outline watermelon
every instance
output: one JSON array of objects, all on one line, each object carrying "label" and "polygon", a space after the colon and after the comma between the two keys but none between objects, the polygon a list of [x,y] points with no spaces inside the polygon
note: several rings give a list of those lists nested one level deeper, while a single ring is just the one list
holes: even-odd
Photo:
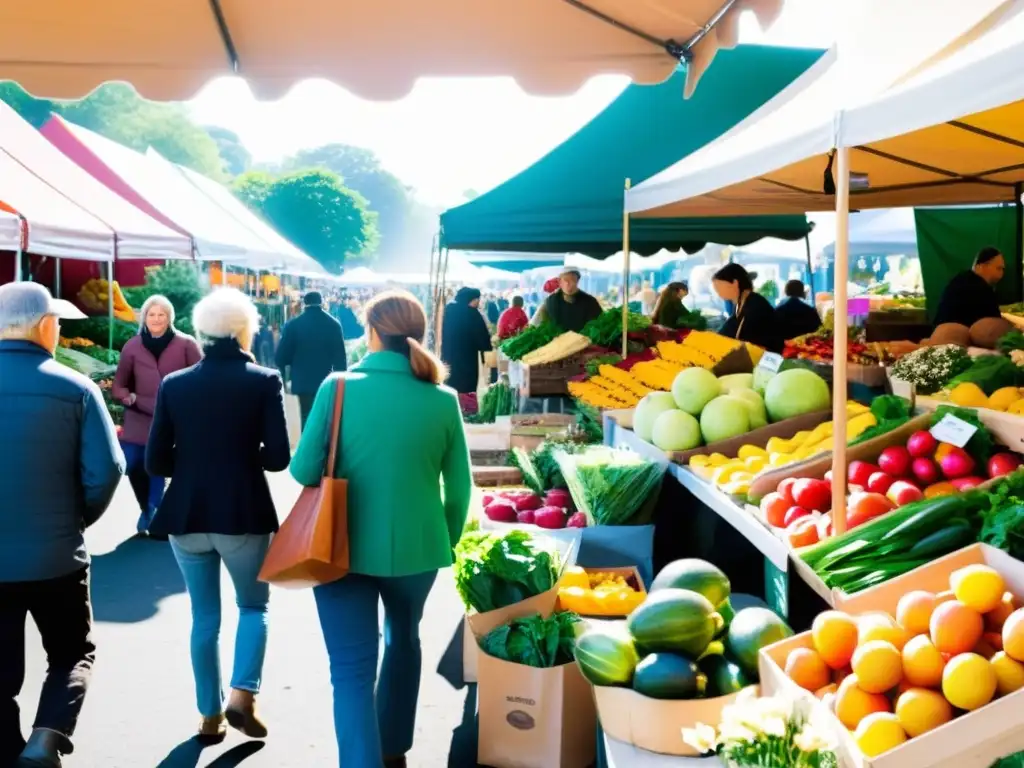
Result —
[{"label": "watermelon", "polygon": [[688,558],[675,561],[665,566],[654,580],[649,591],[653,593],[667,588],[687,589],[704,595],[721,615],[727,624],[732,620],[733,612],[729,600],[731,589],[730,581],[723,571],[711,563],[696,558]]},{"label": "watermelon", "polygon": [[684,656],[672,653],[654,653],[647,656],[637,665],[634,676],[633,687],[635,691],[650,698],[675,700],[700,698],[704,695],[708,680],[695,662]]},{"label": "watermelon", "polygon": [[707,655],[698,661],[698,666],[708,679],[708,697],[725,696],[735,693],[744,688],[757,682],[757,678],[749,676],[737,663],[723,655]]},{"label": "watermelon", "polygon": [[621,624],[589,630],[579,636],[576,642],[575,655],[577,663],[585,679],[597,686],[626,686],[630,684],[639,658],[632,639]]},{"label": "watermelon", "polygon": [[744,609],[738,612],[729,626],[726,643],[727,651],[739,664],[747,674],[756,677],[758,673],[758,654],[762,648],[792,636],[794,631],[773,612],[767,608],[753,607]]},{"label": "watermelon", "polygon": [[633,612],[626,621],[638,649],[643,654],[658,652],[673,652],[696,658],[702,654],[724,624],[721,617],[706,597],[690,590],[671,588],[666,588],[650,594]]}]

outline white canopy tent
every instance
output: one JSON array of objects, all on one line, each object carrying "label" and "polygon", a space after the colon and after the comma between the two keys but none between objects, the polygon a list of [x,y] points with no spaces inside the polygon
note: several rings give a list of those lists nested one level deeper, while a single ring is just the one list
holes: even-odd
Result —
[{"label": "white canopy tent", "polygon": [[332,276],[330,280],[343,286],[356,287],[368,287],[385,285],[388,281],[386,277],[378,274],[366,267],[358,267],[346,271],[339,276]]},{"label": "white canopy tent", "polygon": [[19,251],[21,248],[21,220],[16,214],[0,209],[0,251]]}]

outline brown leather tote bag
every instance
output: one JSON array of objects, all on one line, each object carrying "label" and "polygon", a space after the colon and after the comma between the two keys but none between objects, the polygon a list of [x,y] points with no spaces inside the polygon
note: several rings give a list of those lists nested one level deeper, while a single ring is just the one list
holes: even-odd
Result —
[{"label": "brown leather tote bag", "polygon": [[347,502],[347,480],[334,477],[340,433],[345,378],[339,378],[335,394],[328,456],[320,486],[304,488],[290,513],[272,539],[258,579],[285,588],[305,588],[333,582],[345,576],[350,571]]}]

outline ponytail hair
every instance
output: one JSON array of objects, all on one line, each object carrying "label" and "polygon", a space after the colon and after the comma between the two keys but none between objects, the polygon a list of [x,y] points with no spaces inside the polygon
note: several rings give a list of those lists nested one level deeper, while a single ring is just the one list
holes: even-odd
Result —
[{"label": "ponytail hair", "polygon": [[365,310],[366,325],[375,331],[381,342],[383,349],[401,354],[409,360],[413,374],[417,379],[435,385],[440,385],[447,377],[447,370],[441,361],[424,346],[427,324],[427,315],[419,301],[412,295],[404,291],[389,291],[380,294],[370,301]]}]

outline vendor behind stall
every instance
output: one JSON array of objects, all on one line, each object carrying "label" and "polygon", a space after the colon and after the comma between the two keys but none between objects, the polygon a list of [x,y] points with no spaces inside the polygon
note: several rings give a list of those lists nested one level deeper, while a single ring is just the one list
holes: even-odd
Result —
[{"label": "vendor behind stall", "polygon": [[752,275],[743,267],[735,263],[728,263],[715,273],[712,280],[713,287],[720,298],[727,302],[731,302],[734,309],[732,314],[720,331],[721,335],[753,344],[773,352],[782,353],[784,342],[776,321],[775,310],[767,299],[754,291]]},{"label": "vendor behind stall", "polygon": [[539,325],[547,319],[564,331],[580,332],[589,321],[597,318],[603,311],[599,302],[595,297],[579,289],[580,272],[575,269],[566,269],[558,276],[559,289],[548,296],[533,318],[532,324]]},{"label": "vendor behind stall", "polygon": [[1001,312],[995,289],[1005,273],[1005,259],[999,250],[993,247],[985,247],[980,250],[975,258],[972,270],[961,272],[951,279],[942,294],[934,320],[936,326],[948,323],[955,323],[969,327],[982,318],[1001,318]]},{"label": "vendor behind stall", "polygon": [[680,320],[689,314],[689,310],[684,306],[683,301],[688,295],[688,286],[686,282],[679,281],[669,283],[661,292],[650,318],[654,324],[670,328],[677,328],[681,326]]},{"label": "vendor behind stall", "polygon": [[806,290],[804,283],[800,280],[793,279],[787,282],[785,288],[785,298],[775,309],[775,317],[779,327],[782,338],[788,340],[818,331],[822,324],[821,319],[816,309],[805,302]]}]

